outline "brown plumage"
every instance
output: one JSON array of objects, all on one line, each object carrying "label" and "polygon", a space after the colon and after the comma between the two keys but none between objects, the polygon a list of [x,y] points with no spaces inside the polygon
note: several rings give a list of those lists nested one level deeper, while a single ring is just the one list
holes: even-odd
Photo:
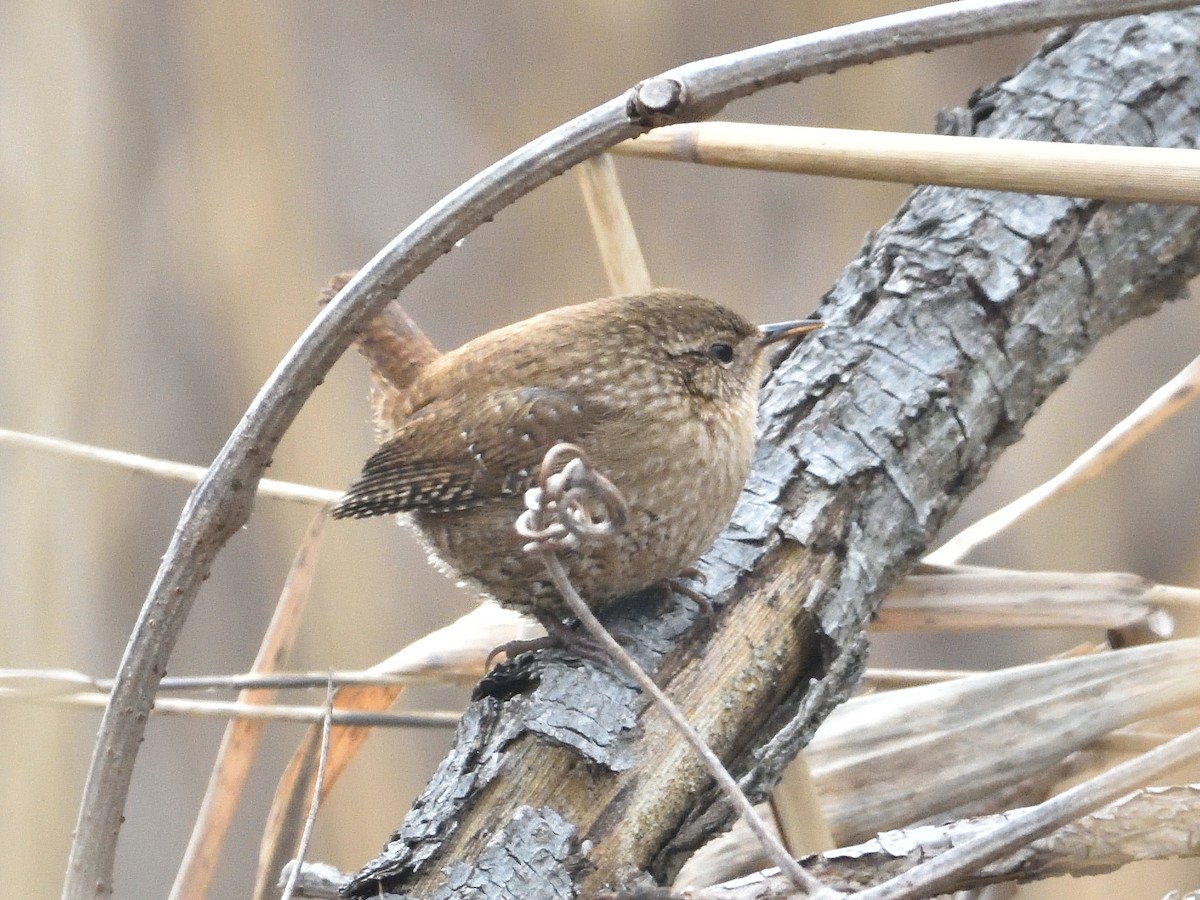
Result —
[{"label": "brown plumage", "polygon": [[525,554],[514,526],[546,450],[563,440],[583,446],[593,467],[613,481],[630,506],[629,523],[613,541],[563,552],[564,563],[581,596],[594,607],[679,573],[707,548],[728,519],[749,469],[753,448],[758,386],[764,373],[764,349],[767,343],[820,327],[810,320],[760,328],[716,303],[682,291],[658,290],[642,295],[605,299],[557,309],[479,337],[440,357],[414,327],[407,344],[422,363],[416,367],[387,361],[405,339],[384,340],[388,328],[377,319],[359,341],[376,374],[375,407],[384,441],[332,513],[341,519],[407,512],[438,560],[506,605],[543,617],[562,617],[566,612],[539,559]]}]

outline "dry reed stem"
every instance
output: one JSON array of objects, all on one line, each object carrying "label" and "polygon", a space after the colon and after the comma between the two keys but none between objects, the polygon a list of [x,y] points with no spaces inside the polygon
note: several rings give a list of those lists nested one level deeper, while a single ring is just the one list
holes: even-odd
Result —
[{"label": "dry reed stem", "polygon": [[[67,440],[0,428],[0,446],[10,446],[108,465],[128,471],[196,485],[208,471],[203,467],[145,456]],[[341,492],[270,479],[262,479],[258,486],[258,496],[313,505],[326,505],[334,502],[341,496]]]},{"label": "dry reed stem", "polygon": [[1115,731],[1151,717],[1194,706],[1200,698],[1200,639],[1186,639],[1021,666],[916,687],[855,697],[834,711],[818,731],[805,752],[822,795],[824,811],[838,842],[862,840],[882,829],[895,828],[978,801],[1009,785],[1030,777]]},{"label": "dry reed stem", "polygon": [[[1161,610],[1191,610],[1200,606],[1200,589],[1155,584],[1131,573],[1073,573],[1031,572],[973,567],[958,567],[937,571],[925,569],[907,577],[885,601],[871,629],[878,631],[1088,627],[1106,630],[1153,619]],[[483,675],[486,656],[494,646],[531,637],[540,629],[532,621],[492,603],[485,603],[453,623],[429,633],[369,670],[332,673],[336,687],[393,688],[417,684],[468,684]],[[20,695],[21,699],[76,692],[86,688],[102,691],[111,688],[111,679],[98,679],[74,670],[0,669],[0,698]],[[243,674],[166,677],[159,686],[162,691],[227,689],[310,688],[326,684],[327,676],[314,673],[282,673],[270,676]],[[950,673],[880,674],[878,678],[911,683],[955,677]],[[385,708],[395,699],[393,694],[381,701],[367,701],[366,708]],[[340,700],[337,708],[362,708]]]},{"label": "dry reed stem", "polygon": [[309,810],[297,851],[297,855],[281,896],[281,900],[291,900],[294,893],[302,865],[308,849],[317,816],[321,803],[326,764],[328,759],[330,735],[332,728],[334,689],[331,682],[327,688],[316,777]]},{"label": "dry reed stem", "polygon": [[823,811],[817,784],[804,754],[800,753],[788,764],[768,798],[768,805],[781,838],[789,853],[795,858],[832,849],[837,845]]},{"label": "dry reed stem", "polygon": [[955,631],[989,629],[1032,629],[1087,628],[1107,630],[1140,626],[1158,638],[1168,638],[1173,630],[1173,617],[1161,607],[1182,606],[1200,592],[1194,589],[1158,585],[1134,574],[1113,572],[1092,573],[1024,571],[965,566],[949,568],[922,566],[902,580],[886,598],[871,629],[881,632],[912,631]]},{"label": "dry reed stem", "polygon": [[613,154],[731,167],[881,181],[1164,204],[1200,204],[1200,150],[1191,149],[1057,143],[960,136],[918,134],[728,122],[705,122],[669,126],[612,147]]},{"label": "dry reed stem", "polygon": [[620,188],[614,163],[610,154],[601,154],[580,164],[575,171],[610,288],[615,293],[621,295],[643,293],[652,289],[653,285],[627,206]]},{"label": "dry reed stem", "polygon": [[[306,705],[268,704],[249,704],[232,701],[198,700],[165,697],[157,700],[153,714],[180,715],[196,718],[239,719],[258,721],[320,725],[323,720],[323,708]],[[387,714],[352,710],[334,710],[334,725],[342,729],[368,729],[376,727],[424,727],[451,728],[458,724],[461,711],[437,711]],[[0,701],[21,702],[98,709],[103,709],[109,700],[109,694],[97,692],[62,693],[51,695],[23,695],[6,692],[0,693]]]},{"label": "dry reed stem", "polygon": [[[207,691],[222,690],[234,691],[272,689],[302,690],[323,687],[330,679],[312,672],[278,672],[271,674],[238,673],[188,676],[166,676],[160,686],[161,692]],[[0,669],[0,697],[21,694],[23,699],[77,693],[85,689],[103,692],[111,691],[112,679],[97,679],[76,670],[60,669]],[[478,680],[478,676],[461,676],[450,672],[443,674],[433,671],[404,674],[377,673],[371,670],[353,671],[334,670],[331,677],[335,686],[379,685],[395,687],[417,685],[468,684]]]},{"label": "dry reed stem", "polygon": [[980,674],[980,671],[971,670],[882,668],[867,668],[861,681],[864,687],[880,690],[894,690],[927,684],[949,681]]},{"label": "dry reed stem", "polygon": [[[206,894],[226,836],[259,745],[264,727],[262,720],[238,719],[228,724],[216,757],[212,773],[182,861],[170,893],[171,900],[201,900]],[[302,614],[311,590],[326,515],[322,509],[312,519],[292,562],[277,604],[251,668],[251,674],[271,674],[285,663],[298,634]],[[247,689],[240,693],[238,702],[249,705],[269,705],[275,698],[275,690]]]}]

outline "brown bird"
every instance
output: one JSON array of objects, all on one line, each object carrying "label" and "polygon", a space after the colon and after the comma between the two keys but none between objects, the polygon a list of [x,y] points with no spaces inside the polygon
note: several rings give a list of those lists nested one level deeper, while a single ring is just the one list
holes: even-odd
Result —
[{"label": "brown bird", "polygon": [[449,572],[479,586],[502,604],[557,624],[568,614],[540,559],[524,552],[514,525],[547,450],[561,441],[580,445],[594,469],[614,483],[628,504],[628,520],[614,539],[559,552],[573,584],[592,609],[678,574],[707,549],[727,522],[748,473],[753,451],[758,389],[765,371],[765,347],[822,326],[809,319],[758,327],[715,302],[682,291],[664,289],[559,308],[481,336],[440,356],[396,307],[391,324],[377,318],[360,338],[360,348],[371,361],[377,377],[376,414],[385,440],[332,512],[339,519],[407,512],[433,555]]}]

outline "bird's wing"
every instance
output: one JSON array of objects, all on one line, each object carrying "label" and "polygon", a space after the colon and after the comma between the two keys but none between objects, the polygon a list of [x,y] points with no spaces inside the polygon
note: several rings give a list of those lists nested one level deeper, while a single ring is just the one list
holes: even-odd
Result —
[{"label": "bird's wing", "polygon": [[464,407],[459,399],[442,399],[429,404],[410,417],[367,461],[362,472],[332,510],[335,518],[361,518],[407,511],[447,512],[472,508],[490,500],[524,493],[534,482],[545,451],[559,441],[576,442],[584,438],[604,414],[601,408],[558,390],[527,388],[491,393]]}]

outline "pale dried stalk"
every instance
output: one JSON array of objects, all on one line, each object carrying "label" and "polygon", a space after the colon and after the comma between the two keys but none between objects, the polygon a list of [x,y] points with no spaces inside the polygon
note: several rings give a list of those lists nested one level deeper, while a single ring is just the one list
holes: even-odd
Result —
[{"label": "pale dried stalk", "polygon": [[1058,474],[1029,492],[970,526],[925,557],[925,562],[937,565],[948,565],[958,562],[972,550],[997,535],[1036,508],[1099,475],[1164,421],[1200,395],[1200,356],[1173,378],[1155,391],[1136,409]]},{"label": "pale dried stalk", "polygon": [[[85,688],[100,693],[111,687],[111,679],[96,679],[76,670],[0,669],[0,698],[11,697],[25,700],[81,693]],[[313,672],[280,672],[270,675],[258,675],[247,673],[205,676],[167,676],[160,684],[160,691],[260,690],[265,689],[305,690],[323,686],[329,679]],[[436,672],[394,675],[371,670],[351,671],[335,671],[331,674],[335,687],[354,686],[401,687],[418,685],[467,684],[478,681],[478,676],[441,676]],[[881,689],[891,689],[952,680],[982,673],[974,670],[867,668],[863,678],[864,684]],[[513,640],[530,638],[531,634]]]},{"label": "pale dried stalk", "polygon": [[[232,720],[226,727],[204,798],[170,894],[171,900],[201,900],[206,894],[226,835],[262,736],[263,724],[260,720]],[[291,566],[283,589],[251,669],[252,674],[271,674],[285,661],[296,639],[303,609],[310,592],[322,531],[326,517],[323,509],[311,521]],[[268,705],[276,699],[274,690],[252,689],[241,691],[239,702],[248,705]]]},{"label": "pale dried stalk", "polygon": [[706,122],[670,126],[612,147],[612,153],[649,158],[721,166],[882,181],[1165,204],[1200,204],[1200,151],[1190,149],[1056,143],[1000,139],[726,122]]},{"label": "pale dried stalk", "polygon": [[876,668],[867,668],[862,679],[864,686],[881,690],[893,690],[953,680],[983,674],[981,671],[966,670]]},{"label": "pale dried stalk", "polygon": [[653,285],[631,218],[620,187],[612,157],[608,154],[602,154],[580,164],[575,170],[610,288],[615,293],[621,295],[643,293],[652,289]]},{"label": "pale dried stalk", "polygon": [[1159,585],[1130,573],[1092,573],[1019,571],[978,567],[921,567],[899,583],[886,598],[872,627],[875,631],[949,631],[1027,628],[1091,628],[1108,630],[1140,625],[1159,638],[1169,637],[1173,629],[1172,617],[1159,607],[1187,605],[1200,590]]},{"label": "pale dried stalk", "polygon": [[[138,473],[195,485],[205,476],[207,469],[203,467],[150,457],[67,440],[0,428],[0,445],[22,448],[103,464]],[[259,496],[313,505],[327,505],[341,497],[341,492],[270,479],[261,479],[257,492]]]},{"label": "pale dried stalk", "polygon": [[[1028,786],[1049,788],[1069,775],[1063,767],[1112,765],[1114,755],[1146,751],[1178,735],[1133,730],[1113,730],[1174,709],[1191,709],[1200,697],[1196,659],[1200,641],[1188,640],[1078,657],[990,673],[964,673],[952,682],[856,697],[834,711],[805,751],[835,841],[840,845],[866,839],[883,829],[906,828],[910,822],[962,814],[962,808],[990,813],[1038,799],[1036,795],[1009,796]],[[675,884],[704,886],[768,864],[754,838],[738,828],[713,842],[688,861]]]},{"label": "pale dried stalk", "polygon": [[[1187,639],[1016,667],[935,684],[856,697],[832,712],[805,751],[822,797],[825,814],[838,842],[862,840],[883,829],[896,828],[955,808],[1034,775],[1119,728],[1165,712],[1194,706],[1200,699],[1200,639]],[[914,783],[926,785],[920,792],[911,790]]]},{"label": "pale dried stalk", "polygon": [[[1071,778],[1075,772],[1113,764],[1112,754],[1126,755],[1146,752],[1176,737],[1178,733],[1156,733],[1119,729],[1087,745],[1082,754],[1074,754],[1027,779],[1003,787],[967,805],[974,815],[1007,809],[1014,802],[1026,806],[1032,799],[1026,792],[1027,788],[1048,790],[1054,785]],[[739,824],[702,848],[685,866],[676,882],[677,886],[689,885],[696,886],[718,885],[748,871],[768,865],[756,840]],[[1088,853],[1067,853],[1058,863],[1037,862],[1037,877],[1046,877],[1050,874],[1088,874],[1083,870],[1090,865],[1108,863],[1114,868],[1133,859],[1111,860],[1104,856],[1098,843],[1090,843]],[[817,861],[816,875],[836,888],[846,875],[837,873],[840,866],[847,865],[855,869],[866,860],[881,868],[885,863],[878,854],[871,856],[870,841],[860,847],[866,855],[862,858],[833,854],[826,862]],[[908,851],[899,849],[906,835],[923,829],[904,827],[886,834],[886,850],[902,860]],[[1041,856],[1037,841],[1025,848],[1003,863],[1015,871],[1028,858],[1027,851]],[[1097,827],[1086,819],[1065,829],[1083,840]],[[1178,855],[1179,851],[1164,849],[1165,840],[1160,840],[1154,852],[1138,853],[1136,859]],[[1107,825],[1111,840],[1106,846],[1117,847],[1115,830],[1130,829],[1131,823],[1123,821]],[[1057,833],[1050,838],[1052,852],[1063,852],[1062,835]],[[1135,836],[1126,830],[1120,850],[1128,853]],[[1164,816],[1157,820],[1169,829],[1173,820]],[[895,873],[914,865],[919,859],[911,859]],[[865,782],[859,790],[871,791],[874,782]],[[951,822],[945,829],[956,834],[956,823]],[[918,780],[929,777],[924,773],[917,773]],[[812,864],[812,860],[801,860],[803,866]],[[885,874],[884,869],[878,868],[879,878]],[[1028,876],[1031,870],[1023,869],[1021,874]],[[859,879],[856,884],[866,883],[867,879]]]},{"label": "pale dried stalk", "polygon": [[1178,736],[1178,733],[1156,732],[1150,732],[1131,729],[1122,729],[1104,736],[1092,744],[1089,748],[1098,752],[1116,754],[1143,753],[1156,747]]},{"label": "pale dried stalk", "polygon": [[1147,590],[1144,596],[1145,601],[1151,604],[1181,611],[1194,611],[1200,608],[1200,589],[1171,585],[1154,585]]},{"label": "pale dried stalk", "polygon": [[[1153,617],[1160,608],[1183,611],[1200,607],[1200,589],[1156,584],[1132,573],[1074,573],[1032,572],[960,566],[932,570],[928,567],[906,578],[885,600],[872,629],[879,631],[924,630],[1093,627],[1105,629],[1121,627]],[[470,684],[484,674],[483,662],[491,649],[506,642],[531,638],[541,627],[517,613],[487,601],[454,622],[423,637],[369,670],[333,672],[336,686],[367,685],[397,687],[416,684]],[[161,690],[185,690],[279,688],[313,688],[326,684],[326,675],[316,673],[283,673],[267,677],[242,674],[199,676],[168,676],[161,681]],[[74,692],[84,687],[107,691],[113,682],[72,670],[0,669],[0,690],[19,689],[26,694]],[[891,686],[951,678],[958,674],[938,671],[915,673],[868,673],[866,678],[887,681]]]},{"label": "pale dried stalk", "polygon": [[[277,672],[270,674],[237,673],[220,675],[166,676],[160,684],[160,691],[202,691],[225,690],[233,691],[275,689],[303,690],[322,687],[329,681],[326,676],[310,672]],[[96,679],[76,670],[0,669],[0,697],[11,694],[21,694],[26,700],[37,697],[76,693],[88,688],[102,693],[111,690],[113,679]],[[368,685],[397,687],[415,685],[470,684],[479,678],[432,672],[405,674],[378,673],[371,670],[335,671],[331,674],[334,686]]]},{"label": "pale dried stalk", "polygon": [[322,796],[321,787],[324,783],[325,769],[328,757],[330,736],[332,729],[334,689],[332,683],[328,683],[327,689],[316,778],[311,802],[294,864],[281,896],[281,900],[291,900],[295,890],[299,874],[310,842]]},{"label": "pale dried stalk", "polygon": [[[404,686],[458,683],[450,678],[418,674],[409,675],[376,673],[369,670],[347,671],[333,670],[329,678],[310,672],[280,672],[269,675],[241,674],[206,676],[167,676],[160,685],[160,691],[194,691],[258,689],[310,689],[323,686],[331,680],[336,687],[365,685],[399,687]],[[111,680],[98,680],[100,686],[111,686]]]},{"label": "pale dried stalk", "polygon": [[831,849],[837,845],[822,809],[818,788],[805,755],[801,753],[795,757],[785,769],[769,796],[768,805],[781,838],[790,854],[795,858]]},{"label": "pale dried stalk", "polygon": [[[978,590],[944,598],[940,603],[929,602],[919,583],[943,594],[952,582],[923,581],[924,576],[912,576],[886,601],[873,627],[879,630],[910,630],[914,628],[1125,627],[1150,613],[1152,606],[1200,608],[1200,589],[1158,585],[1148,586],[1140,602],[1103,596],[1089,600],[1083,594],[1089,590],[1104,595],[1125,589],[1115,583],[1110,589],[1096,581],[1104,579],[1135,579],[1135,575],[1055,575],[1051,573],[1010,573],[1014,581],[1075,578],[1076,584],[1063,584],[1059,587],[1074,604],[1044,603],[1045,593],[1022,596],[1017,588],[1006,598],[998,598],[998,607],[988,607]],[[925,558],[927,563],[946,565],[948,555],[958,558],[1055,495],[1098,474],[1166,418],[1195,398],[1200,387],[1200,358],[1156,392],[1138,410],[1058,476],[1008,506],[977,523]],[[204,475],[204,468],[65,440],[0,429],[0,443],[59,454],[159,477],[195,483]],[[340,492],[263,478],[259,486],[259,496],[324,506],[339,499]],[[614,291],[635,290],[630,278],[613,282]],[[621,202],[607,193],[611,188],[599,189],[609,207]],[[1009,593],[1001,582],[993,590]],[[1141,414],[1152,417],[1138,422],[1132,421]],[[493,647],[504,641],[487,637]],[[1112,439],[1119,442],[1107,449],[1103,446]],[[997,578],[1007,577],[997,569]]]},{"label": "pale dried stalk", "polygon": [[[275,704],[250,704],[233,701],[199,700],[165,697],[157,700],[152,714],[181,715],[198,718],[236,719],[313,724],[323,723],[323,709],[315,706]],[[454,728],[461,717],[461,711],[440,711],[386,714],[337,709],[334,714],[334,725],[359,728],[380,727],[425,727]],[[20,702],[100,709],[106,707],[109,694],[96,692],[47,695],[43,694],[22,694],[5,690],[0,692],[0,701]]]}]

